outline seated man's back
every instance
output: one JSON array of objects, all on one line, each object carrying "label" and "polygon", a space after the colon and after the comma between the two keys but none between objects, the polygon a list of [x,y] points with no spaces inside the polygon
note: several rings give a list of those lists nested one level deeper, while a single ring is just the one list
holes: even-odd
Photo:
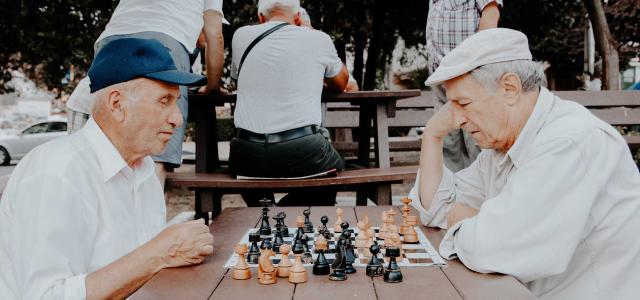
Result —
[{"label": "seated man's back", "polygon": [[322,79],[336,77],[342,69],[343,65],[329,36],[323,32],[295,25],[288,25],[271,34],[253,48],[244,61],[240,77],[236,71],[244,52],[252,41],[266,31],[284,22],[270,21],[262,24],[242,27],[234,33],[233,44],[232,76],[238,80],[238,98],[235,114],[235,126],[258,133],[273,133],[314,124],[321,125],[321,114],[320,99],[323,86]]}]

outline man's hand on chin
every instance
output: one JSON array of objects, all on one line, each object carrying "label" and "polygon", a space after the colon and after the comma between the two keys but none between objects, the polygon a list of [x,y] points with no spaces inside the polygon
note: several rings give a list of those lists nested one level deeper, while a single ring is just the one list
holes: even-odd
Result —
[{"label": "man's hand on chin", "polygon": [[450,228],[457,223],[465,219],[473,217],[478,214],[478,210],[468,205],[459,202],[455,202],[451,208],[447,217],[447,228]]}]

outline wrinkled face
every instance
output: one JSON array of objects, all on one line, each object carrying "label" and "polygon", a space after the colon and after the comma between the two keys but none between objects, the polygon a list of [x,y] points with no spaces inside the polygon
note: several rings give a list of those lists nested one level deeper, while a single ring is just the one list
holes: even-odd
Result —
[{"label": "wrinkled face", "polygon": [[160,154],[168,143],[175,128],[183,123],[182,115],[177,105],[177,100],[179,96],[179,86],[148,79],[140,78],[140,84],[136,89],[135,94],[130,91],[126,92],[127,102],[127,108],[125,112],[125,118],[122,124],[128,138],[127,145],[130,151],[146,155]]},{"label": "wrinkled face", "polygon": [[451,104],[455,120],[460,126],[464,130],[474,138],[480,148],[487,149],[505,150],[504,148],[507,143],[510,136],[509,123],[510,123],[507,102],[500,88],[494,91],[488,91],[469,75],[465,74],[445,82],[446,95]]}]

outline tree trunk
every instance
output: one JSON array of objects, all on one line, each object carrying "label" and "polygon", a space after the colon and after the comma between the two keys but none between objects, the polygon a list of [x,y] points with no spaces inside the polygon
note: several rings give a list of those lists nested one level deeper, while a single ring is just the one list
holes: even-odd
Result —
[{"label": "tree trunk", "polygon": [[367,23],[365,9],[364,5],[361,3],[359,3],[356,16],[357,24],[361,24],[355,29],[354,38],[354,68],[352,74],[357,83],[359,87],[363,87],[362,82],[363,84],[364,55],[364,51],[366,44]]},{"label": "tree trunk", "polygon": [[367,58],[365,75],[364,77],[363,90],[373,90],[376,84],[377,70],[383,39],[383,28],[385,20],[385,6],[386,0],[377,0],[374,4],[374,8],[372,24],[372,29],[373,35],[370,41]]},{"label": "tree trunk", "polygon": [[617,48],[617,43],[613,38],[610,32],[601,0],[585,0],[585,4],[593,29],[595,42],[597,51],[603,59],[602,72],[602,88],[606,90],[620,90],[619,59]]}]

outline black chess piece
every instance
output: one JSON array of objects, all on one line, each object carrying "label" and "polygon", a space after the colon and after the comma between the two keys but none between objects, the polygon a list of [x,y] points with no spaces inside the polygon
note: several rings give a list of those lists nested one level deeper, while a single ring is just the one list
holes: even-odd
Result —
[{"label": "black chess piece", "polygon": [[284,244],[284,242],[283,238],[281,234],[281,225],[278,223],[276,223],[276,229],[274,238],[273,247],[275,253],[280,253],[279,249],[282,244]]},{"label": "black chess piece", "polygon": [[304,246],[302,241],[301,238],[296,238],[293,240],[292,251],[293,252],[297,250],[301,253],[303,253],[305,250],[305,246]]},{"label": "black chess piece", "polygon": [[249,236],[249,240],[251,243],[249,250],[246,257],[247,262],[251,264],[257,264],[260,254],[261,254],[257,244],[260,240],[260,234],[258,233],[250,233]]},{"label": "black chess piece", "polygon": [[385,252],[385,256],[390,257],[390,260],[383,277],[385,282],[391,283],[395,283],[402,282],[403,276],[398,265],[395,258],[400,256],[400,249],[396,247],[388,247]]},{"label": "black chess piece", "polygon": [[288,237],[289,235],[288,227],[286,225],[284,221],[286,217],[286,213],[284,212],[279,212],[277,215],[281,224],[281,233],[282,237]]},{"label": "black chess piece", "polygon": [[333,281],[343,281],[347,279],[347,276],[345,272],[346,262],[344,242],[344,239],[338,239],[336,246],[336,250],[335,259],[331,267],[334,271],[329,275],[329,279]]},{"label": "black chess piece", "polygon": [[304,253],[302,257],[302,262],[305,263],[313,263],[313,258],[310,252],[308,243],[309,239],[307,235],[305,234],[304,233],[300,239],[300,243],[301,242],[304,248]]},{"label": "black chess piece", "polygon": [[271,238],[265,238],[267,237],[263,238],[262,242],[260,246],[260,249],[270,249],[274,246],[272,246]]},{"label": "black chess piece", "polygon": [[315,275],[329,275],[331,270],[330,271],[330,266],[324,254],[325,250],[318,250],[318,256],[313,266],[312,273]]},{"label": "black chess piece", "polygon": [[329,220],[327,216],[322,216],[320,220],[322,224],[322,227],[323,229],[321,233],[328,241],[331,240],[332,236],[330,231],[328,227],[327,226],[327,222],[328,224]]},{"label": "black chess piece", "polygon": [[311,213],[311,210],[308,208],[303,211],[304,219],[304,232],[307,233],[313,233],[313,225],[309,218],[309,217]]},{"label": "black chess piece", "polygon": [[346,230],[343,226],[343,238],[344,242],[346,263],[345,269],[345,273],[349,274],[353,274],[356,273],[356,269],[352,266],[355,261],[355,254],[353,245],[351,242],[351,230]]},{"label": "black chess piece", "polygon": [[264,199],[259,200],[260,204],[263,205],[262,212],[262,218],[261,225],[259,230],[259,234],[263,236],[267,235],[271,235],[271,227],[270,227],[268,214],[269,210],[268,206],[271,204],[271,200],[266,198]]},{"label": "black chess piece", "polygon": [[366,268],[366,275],[372,277],[382,276],[384,273],[384,269],[383,260],[379,259],[377,255],[380,251],[380,247],[376,244],[373,244],[369,249],[372,254],[372,257],[370,261],[367,265]]},{"label": "black chess piece", "polygon": [[345,232],[349,230],[346,230],[349,228],[350,224],[348,222],[344,221],[345,222],[342,222],[340,226],[342,229],[342,234],[344,235]]},{"label": "black chess piece", "polygon": [[282,213],[278,213],[276,216],[270,217],[277,223],[275,224],[276,230],[276,234],[279,233],[280,233],[281,237],[287,236],[288,234],[288,232],[284,233],[282,229],[284,225],[284,220],[283,222],[284,217],[280,214]]}]

